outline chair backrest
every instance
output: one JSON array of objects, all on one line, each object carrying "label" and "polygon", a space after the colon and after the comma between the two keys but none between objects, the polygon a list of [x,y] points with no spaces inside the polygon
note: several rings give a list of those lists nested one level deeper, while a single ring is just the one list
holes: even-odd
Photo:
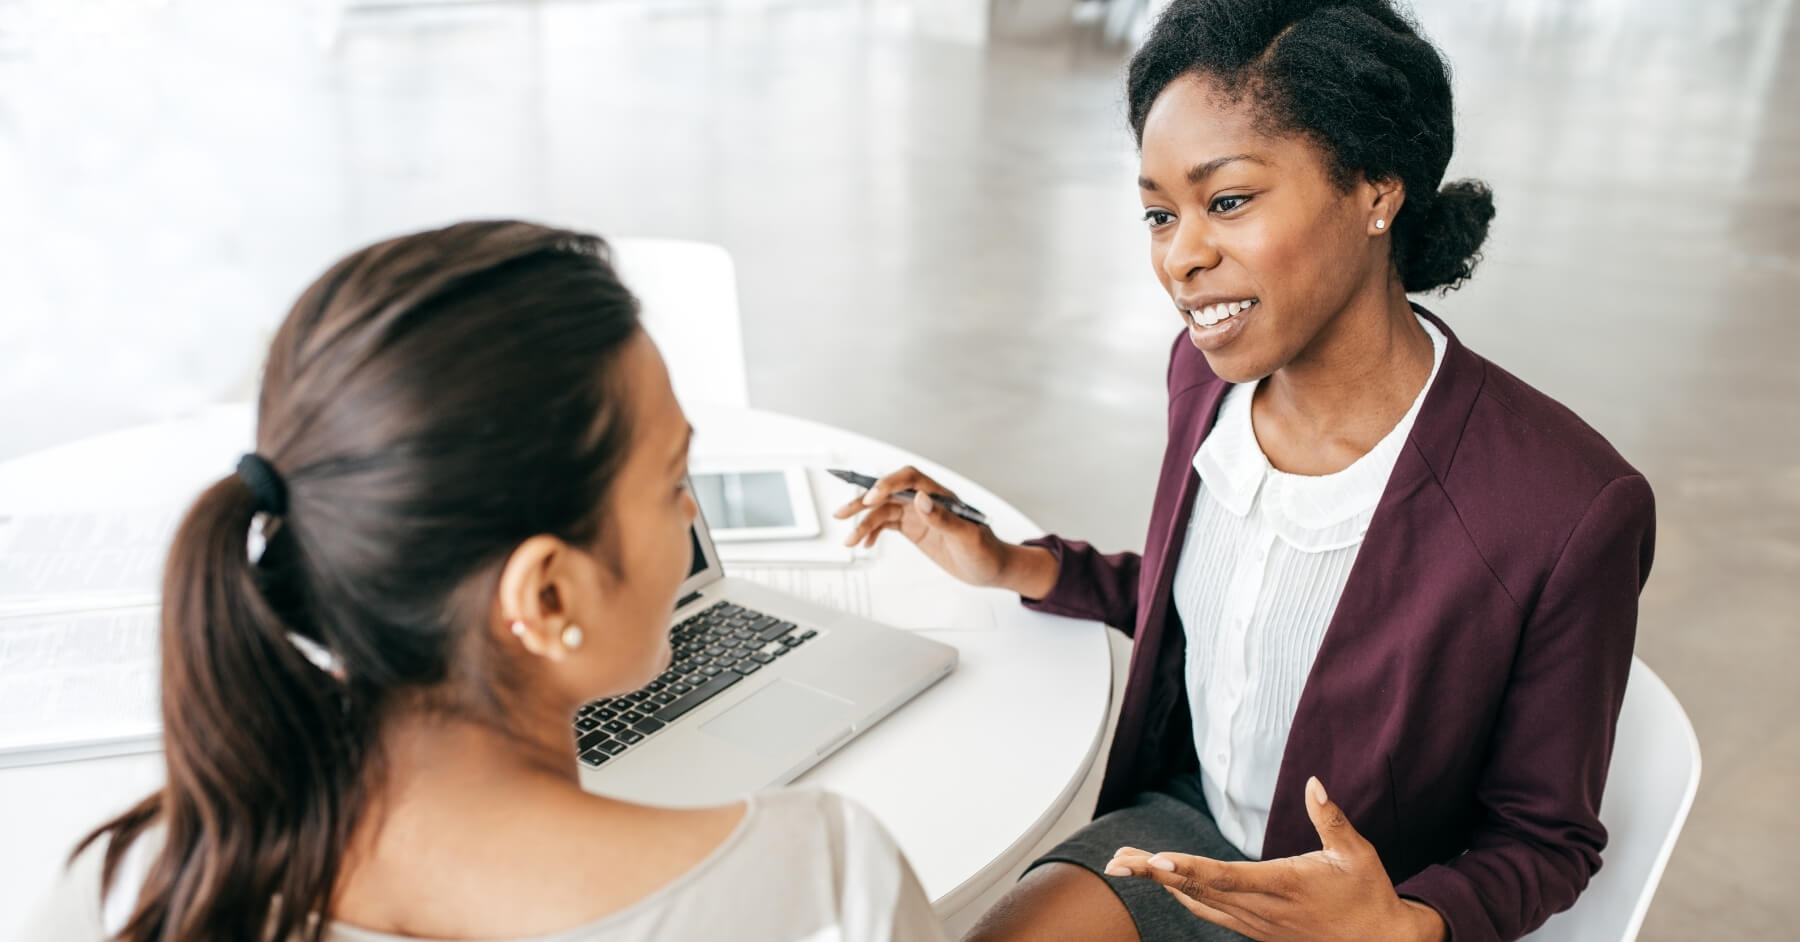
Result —
[{"label": "chair backrest", "polygon": [[667,361],[676,395],[684,403],[703,402],[748,407],[747,383],[734,266],[730,255],[721,246],[693,241],[631,237],[611,239],[614,265],[626,286],[641,300],[645,327]]},{"label": "chair backrest", "polygon": [[1622,710],[1600,817],[1609,834],[1602,867],[1571,909],[1552,918],[1528,938],[1533,942],[1629,942],[1635,940],[1696,794],[1702,765],[1699,746],[1690,721],[1670,689],[1646,664],[1634,658]]}]

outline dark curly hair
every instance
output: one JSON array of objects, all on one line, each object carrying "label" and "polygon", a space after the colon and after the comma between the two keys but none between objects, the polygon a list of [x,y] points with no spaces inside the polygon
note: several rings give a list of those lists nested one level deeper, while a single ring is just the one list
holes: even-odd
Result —
[{"label": "dark curly hair", "polygon": [[1449,66],[1411,19],[1386,0],[1175,0],[1161,15],[1130,63],[1127,89],[1129,121],[1140,146],[1145,120],[1154,100],[1171,82],[1188,75],[1205,76],[1233,97],[1254,101],[1260,127],[1270,133],[1300,133],[1322,148],[1335,183],[1346,190],[1359,178],[1401,181],[1407,197],[1391,228],[1394,259],[1406,292],[1451,291],[1472,274],[1495,211],[1490,188],[1478,180],[1459,180],[1439,188],[1455,141]]}]

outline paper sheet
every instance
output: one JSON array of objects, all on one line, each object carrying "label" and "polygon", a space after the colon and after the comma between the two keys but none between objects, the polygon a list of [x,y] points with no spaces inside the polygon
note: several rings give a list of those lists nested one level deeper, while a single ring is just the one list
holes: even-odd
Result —
[{"label": "paper sheet", "polygon": [[[903,629],[983,631],[997,627],[991,594],[950,583],[948,577],[934,571],[925,573],[924,578],[872,581],[868,570],[859,566],[798,565],[789,566],[744,564],[729,567],[730,574],[794,596]],[[1008,598],[1004,604],[1016,604],[1016,598]]]},{"label": "paper sheet", "polygon": [[0,515],[0,614],[82,609],[149,604],[158,598],[163,567],[181,512],[172,508],[143,509],[77,513]]},{"label": "paper sheet", "polygon": [[867,571],[849,566],[794,566],[738,565],[729,567],[730,575],[759,583],[766,587],[816,603],[864,617],[872,617],[871,589]]},{"label": "paper sheet", "polygon": [[65,757],[135,751],[154,746],[160,730],[158,628],[161,573],[182,511],[169,506],[72,513],[0,515],[0,766]]},{"label": "paper sheet", "polygon": [[0,616],[0,767],[30,760],[32,751],[65,748],[103,741],[153,741],[161,728],[158,695],[158,607],[153,605],[104,610]]}]

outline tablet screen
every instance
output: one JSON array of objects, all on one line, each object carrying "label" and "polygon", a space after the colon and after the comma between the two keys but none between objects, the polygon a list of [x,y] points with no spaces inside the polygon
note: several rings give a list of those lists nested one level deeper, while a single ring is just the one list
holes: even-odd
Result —
[{"label": "tablet screen", "polygon": [[693,491],[709,526],[715,530],[796,526],[796,520],[785,475],[778,471],[695,473],[690,478]]}]

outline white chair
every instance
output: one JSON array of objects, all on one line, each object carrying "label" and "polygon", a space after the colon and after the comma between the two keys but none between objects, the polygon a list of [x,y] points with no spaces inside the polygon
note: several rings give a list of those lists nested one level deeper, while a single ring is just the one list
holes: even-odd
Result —
[{"label": "white chair", "polygon": [[706,402],[746,408],[749,404],[734,265],[730,255],[721,246],[693,241],[628,237],[611,239],[614,265],[625,285],[641,300],[644,325],[667,361],[676,395],[683,403]]},{"label": "white chair", "polygon": [[1602,867],[1571,909],[1552,918],[1528,939],[1535,942],[1634,942],[1695,797],[1701,770],[1701,754],[1692,725],[1672,691],[1646,664],[1634,658],[1619,722],[1610,772],[1599,815],[1609,834]]}]

